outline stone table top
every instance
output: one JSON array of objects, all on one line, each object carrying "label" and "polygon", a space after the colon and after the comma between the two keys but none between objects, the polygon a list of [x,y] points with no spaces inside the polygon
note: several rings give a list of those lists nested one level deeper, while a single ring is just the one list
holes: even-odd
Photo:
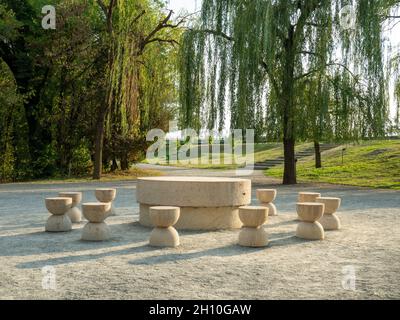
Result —
[{"label": "stone table top", "polygon": [[164,176],[162,177],[153,177],[139,178],[137,186],[137,201],[142,204],[168,206],[191,207],[235,207],[249,204],[251,201],[251,180],[238,178],[215,177],[177,176]]}]

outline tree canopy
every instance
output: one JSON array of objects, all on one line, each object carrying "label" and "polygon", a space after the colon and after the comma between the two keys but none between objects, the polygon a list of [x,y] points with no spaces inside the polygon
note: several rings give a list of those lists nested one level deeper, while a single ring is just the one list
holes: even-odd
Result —
[{"label": "tree canopy", "polygon": [[41,0],[0,0],[0,155],[2,162],[0,181],[10,181],[60,175],[77,175],[91,173],[95,159],[99,128],[103,131],[101,155],[99,167],[108,170],[120,168],[127,169],[132,162],[141,160],[146,150],[145,132],[154,127],[166,128],[177,103],[177,44],[180,38],[180,25],[176,26],[172,20],[173,13],[167,10],[163,1],[149,0],[132,1],[124,0],[59,0],[51,2],[56,8],[56,30],[46,30],[42,28],[42,7],[49,3]]},{"label": "tree canopy", "polygon": [[[295,141],[303,138],[316,140],[325,139],[347,140],[384,135],[387,123],[388,107],[382,39],[382,22],[390,13],[390,9],[400,2],[391,0],[382,1],[300,0],[293,1],[247,0],[204,0],[199,20],[185,35],[181,53],[181,88],[182,124],[197,127],[206,125],[221,130],[228,114],[231,128],[256,128],[256,138],[263,137],[269,140],[283,139],[285,150],[285,164],[284,183],[296,183],[294,146]],[[352,16],[343,18],[343,8],[350,5],[354,13],[354,25],[347,27],[345,18],[351,21]]]}]

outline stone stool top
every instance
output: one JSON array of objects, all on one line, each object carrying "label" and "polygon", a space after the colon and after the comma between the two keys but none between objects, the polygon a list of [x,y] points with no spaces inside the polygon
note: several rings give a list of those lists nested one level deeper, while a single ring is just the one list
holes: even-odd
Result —
[{"label": "stone stool top", "polygon": [[105,203],[110,202],[111,202],[115,199],[116,195],[116,189],[113,189],[101,188],[95,190],[95,195],[97,199],[98,200]]},{"label": "stone stool top", "polygon": [[150,207],[150,213],[149,211],[150,218],[152,222],[156,227],[163,228],[167,228],[172,226],[176,224],[179,219],[180,215],[180,209],[179,207],[167,206],[157,206],[153,207]]},{"label": "stone stool top", "polygon": [[299,192],[298,197],[298,201],[301,202],[315,202],[316,198],[321,197],[321,195],[320,193],[310,192]]},{"label": "stone stool top", "polygon": [[82,204],[82,209],[84,217],[90,222],[95,223],[100,223],[104,221],[107,217],[108,215],[108,211],[109,211],[111,207],[111,203],[86,203]]},{"label": "stone stool top", "polygon": [[62,215],[64,214],[71,208],[72,204],[72,199],[68,197],[57,197],[53,198],[46,198],[45,201],[46,207],[48,211],[54,215]]},{"label": "stone stool top", "polygon": [[341,199],[339,198],[327,197],[318,197],[315,202],[322,203],[325,205],[324,214],[333,214],[337,211],[340,206],[341,202]]},{"label": "stone stool top", "polygon": [[306,202],[304,203],[298,203],[296,204],[297,212],[299,216],[301,221],[306,222],[314,222],[318,220],[323,216],[324,210],[324,203]]},{"label": "stone stool top", "polygon": [[256,192],[257,198],[260,202],[265,203],[270,203],[274,201],[276,197],[277,191],[276,189],[257,189]]},{"label": "stone stool top", "polygon": [[263,225],[267,220],[268,218],[268,210],[270,210],[266,207],[258,206],[244,206],[239,208],[239,215],[240,219],[243,223],[244,228],[245,227],[256,228]]},{"label": "stone stool top", "polygon": [[60,192],[59,195],[61,197],[68,197],[72,199],[72,207],[73,207],[79,204],[82,200],[82,192]]}]

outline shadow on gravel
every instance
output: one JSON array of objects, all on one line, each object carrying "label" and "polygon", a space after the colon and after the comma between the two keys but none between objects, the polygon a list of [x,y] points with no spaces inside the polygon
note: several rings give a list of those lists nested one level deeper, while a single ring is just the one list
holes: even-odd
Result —
[{"label": "shadow on gravel", "polygon": [[127,248],[121,250],[117,250],[104,252],[97,254],[89,254],[74,256],[68,256],[56,258],[26,262],[17,265],[16,267],[20,269],[24,269],[41,268],[45,266],[51,266],[62,265],[71,263],[75,263],[99,259],[109,257],[134,254],[136,253],[140,253],[148,251],[154,250],[146,245],[142,245],[137,247]]},{"label": "shadow on gravel", "polygon": [[303,244],[309,242],[308,240],[301,239],[296,237],[294,232],[288,232],[286,233],[279,233],[271,234],[270,237],[269,246],[272,247],[287,247],[292,245],[296,245]]},{"label": "shadow on gravel", "polygon": [[288,246],[300,244],[308,242],[297,238],[293,235],[293,231],[289,233],[270,234],[270,241],[268,247],[258,248],[254,248],[242,247],[236,244],[206,250],[184,253],[172,253],[162,254],[162,249],[160,249],[160,255],[157,255],[140,259],[130,261],[129,263],[135,265],[153,265],[195,259],[205,257],[227,257],[251,254],[255,252],[268,251],[270,247],[284,246]]},{"label": "shadow on gravel", "polygon": [[172,253],[162,254],[163,249],[157,249],[160,251],[160,255],[157,255],[140,259],[130,261],[129,263],[133,265],[153,265],[179,261],[184,260],[189,260],[204,257],[206,256],[211,257],[216,256],[220,257],[235,256],[244,254],[248,254],[252,252],[265,250],[267,248],[244,248],[239,246],[235,244],[232,244],[228,246],[221,247],[200,251],[184,253]]},{"label": "shadow on gravel", "polygon": [[25,256],[43,254],[86,251],[93,250],[110,248],[142,242],[147,240],[150,229],[139,226],[135,223],[126,223],[109,225],[112,237],[110,240],[101,242],[89,242],[81,241],[82,228],[86,223],[81,223],[79,228],[76,228],[69,232],[54,233],[42,232],[38,232],[0,237],[1,248],[0,255],[4,257],[11,256]]}]

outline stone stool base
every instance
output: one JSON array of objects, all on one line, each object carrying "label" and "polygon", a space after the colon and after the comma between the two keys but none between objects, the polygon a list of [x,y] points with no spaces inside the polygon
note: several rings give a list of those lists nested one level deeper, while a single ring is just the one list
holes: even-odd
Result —
[{"label": "stone stool base", "polygon": [[80,209],[76,207],[72,207],[72,208],[68,210],[66,214],[70,218],[72,223],[80,223],[82,220],[82,213]]},{"label": "stone stool base", "polygon": [[70,218],[65,214],[63,215],[53,215],[49,217],[46,224],[45,229],[48,232],[64,232],[71,231],[72,229],[72,224]]},{"label": "stone stool base", "polygon": [[[178,230],[213,230],[238,229],[242,227],[242,223],[239,218],[238,207],[207,207],[209,208],[180,207],[180,216],[178,222],[173,226]],[[140,214],[139,221],[141,225],[148,227],[154,227],[154,225],[151,221],[149,214],[151,205],[140,204]]]},{"label": "stone stool base", "polygon": [[241,246],[248,247],[264,247],[268,245],[268,236],[266,232],[263,227],[253,228],[243,227],[240,232],[238,244]]},{"label": "stone stool base", "polygon": [[103,222],[101,223],[94,223],[88,222],[85,226],[82,231],[82,238],[80,239],[87,241],[104,241],[109,239],[110,237],[110,230],[107,224]]},{"label": "stone stool base", "polygon": [[322,226],[319,222],[300,222],[297,227],[296,233],[296,237],[308,240],[323,240],[325,237],[324,230]]},{"label": "stone stool base", "polygon": [[161,247],[176,247],[180,245],[179,235],[177,231],[174,227],[169,227],[167,228],[154,228],[151,233],[149,243],[150,246]]},{"label": "stone stool base", "polygon": [[319,223],[323,226],[324,230],[328,230],[329,231],[334,230],[338,230],[341,228],[341,224],[340,220],[336,214],[324,214],[324,215],[319,221]]},{"label": "stone stool base", "polygon": [[108,217],[111,216],[116,216],[117,214],[115,208],[113,204],[111,204],[111,207],[107,215]]},{"label": "stone stool base", "polygon": [[268,208],[269,209],[268,214],[268,216],[276,216],[278,215],[277,212],[276,206],[272,203],[263,203],[262,205]]}]

